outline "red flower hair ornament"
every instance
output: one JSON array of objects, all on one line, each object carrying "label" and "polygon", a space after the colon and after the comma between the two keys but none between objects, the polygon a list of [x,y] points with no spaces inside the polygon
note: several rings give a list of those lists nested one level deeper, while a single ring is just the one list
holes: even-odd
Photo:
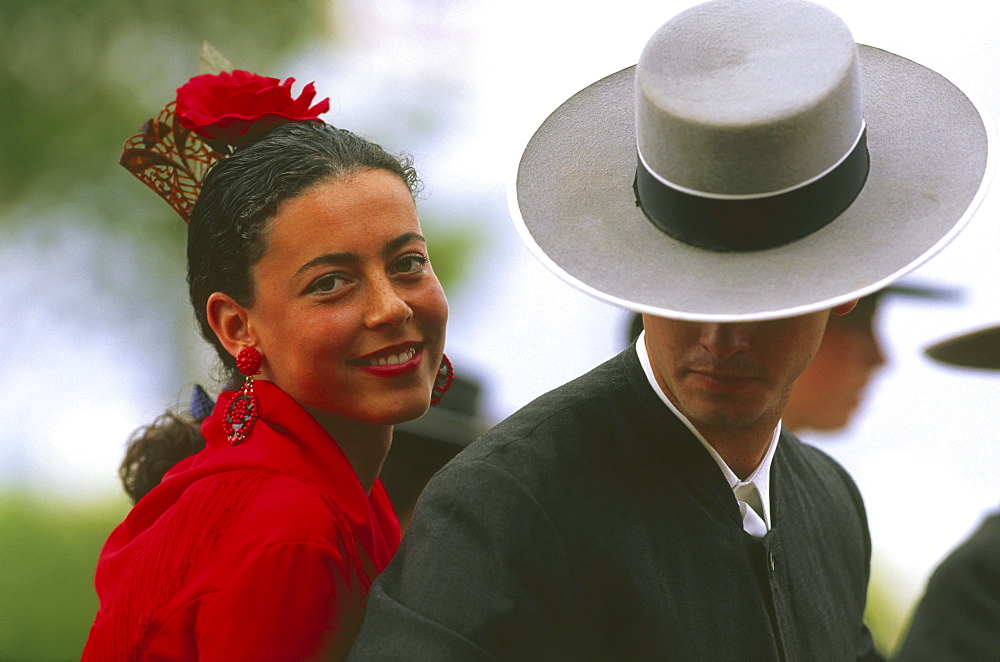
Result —
[{"label": "red flower hair ornament", "polygon": [[[120,162],[125,168],[155,191],[187,222],[201,189],[202,180],[215,162],[239,148],[259,140],[279,125],[290,122],[321,121],[317,116],[330,110],[329,97],[311,106],[316,93],[313,82],[306,85],[297,99],[292,94],[293,77],[283,81],[240,70],[195,76],[177,90],[177,98],[162,110],[157,118],[149,120],[139,133],[126,140]],[[224,58],[206,44],[203,58],[227,64]]]},{"label": "red flower hair ornament", "polygon": [[331,106],[328,98],[311,105],[316,94],[314,84],[308,83],[297,98],[293,97],[292,88],[295,78],[289,78],[283,82],[276,78],[261,76],[242,70],[235,71],[195,76],[177,90],[175,113],[181,125],[193,131],[215,147],[219,143],[238,148],[257,141],[277,126],[286,122],[320,121],[318,115],[327,112]]}]

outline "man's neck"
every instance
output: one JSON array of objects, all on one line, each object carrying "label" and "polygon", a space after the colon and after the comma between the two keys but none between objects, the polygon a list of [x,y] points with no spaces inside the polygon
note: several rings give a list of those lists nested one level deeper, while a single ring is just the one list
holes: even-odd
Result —
[{"label": "man's neck", "polygon": [[719,455],[736,476],[742,480],[750,476],[760,464],[768,450],[774,434],[774,426],[770,426],[766,429],[740,430],[720,429],[694,424],[707,442]]}]

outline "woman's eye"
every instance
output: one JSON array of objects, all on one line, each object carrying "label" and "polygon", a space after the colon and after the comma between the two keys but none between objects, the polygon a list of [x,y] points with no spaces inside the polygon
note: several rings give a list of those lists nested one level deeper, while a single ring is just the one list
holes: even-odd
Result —
[{"label": "woman's eye", "polygon": [[331,273],[318,278],[311,284],[309,289],[313,292],[326,293],[334,292],[342,287],[346,284],[346,280],[343,275],[335,273]]},{"label": "woman's eye", "polygon": [[395,272],[402,274],[412,274],[422,271],[428,260],[426,256],[419,254],[412,254],[401,257],[395,264]]}]

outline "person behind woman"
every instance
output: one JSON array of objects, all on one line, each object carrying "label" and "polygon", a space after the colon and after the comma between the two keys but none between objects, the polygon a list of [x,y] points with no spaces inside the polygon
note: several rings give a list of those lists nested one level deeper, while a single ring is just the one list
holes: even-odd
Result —
[{"label": "person behind woman", "polygon": [[[238,71],[197,77],[179,89],[175,112],[169,107],[126,145],[123,163],[190,219],[188,230],[188,284],[198,326],[218,355],[231,381],[193,438],[190,419],[168,415],[133,441],[121,475],[137,504],[104,545],[95,574],[100,606],[83,654],[83,660],[282,660],[345,657],[354,636],[372,578],[385,567],[399,543],[399,525],[378,476],[395,424],[419,417],[450,382],[450,364],[443,355],[448,304],[430,264],[414,202],[417,180],[411,164],[348,131],[325,124],[315,116],[329,107],[326,101],[311,107],[312,84],[292,100],[290,83]],[[204,446],[159,476],[177,456]],[[165,436],[182,442],[158,449]]]},{"label": "person behind woman", "polygon": [[[924,593],[914,608],[908,629],[892,659],[896,662],[949,662],[994,661],[1000,658],[1000,510],[985,515],[974,531],[947,555],[934,570],[927,582]],[[963,333],[938,342],[927,348],[924,352],[937,362],[953,367],[983,371],[1000,371],[1000,325],[992,325]]]}]

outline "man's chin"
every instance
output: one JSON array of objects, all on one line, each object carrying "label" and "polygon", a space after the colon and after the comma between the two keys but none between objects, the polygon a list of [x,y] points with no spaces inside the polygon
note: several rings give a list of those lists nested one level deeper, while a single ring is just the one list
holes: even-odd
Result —
[{"label": "man's chin", "polygon": [[685,414],[698,429],[706,428],[735,431],[749,429],[759,426],[764,418],[765,411],[761,408],[749,408],[745,406],[726,406],[717,405],[698,407]]}]

